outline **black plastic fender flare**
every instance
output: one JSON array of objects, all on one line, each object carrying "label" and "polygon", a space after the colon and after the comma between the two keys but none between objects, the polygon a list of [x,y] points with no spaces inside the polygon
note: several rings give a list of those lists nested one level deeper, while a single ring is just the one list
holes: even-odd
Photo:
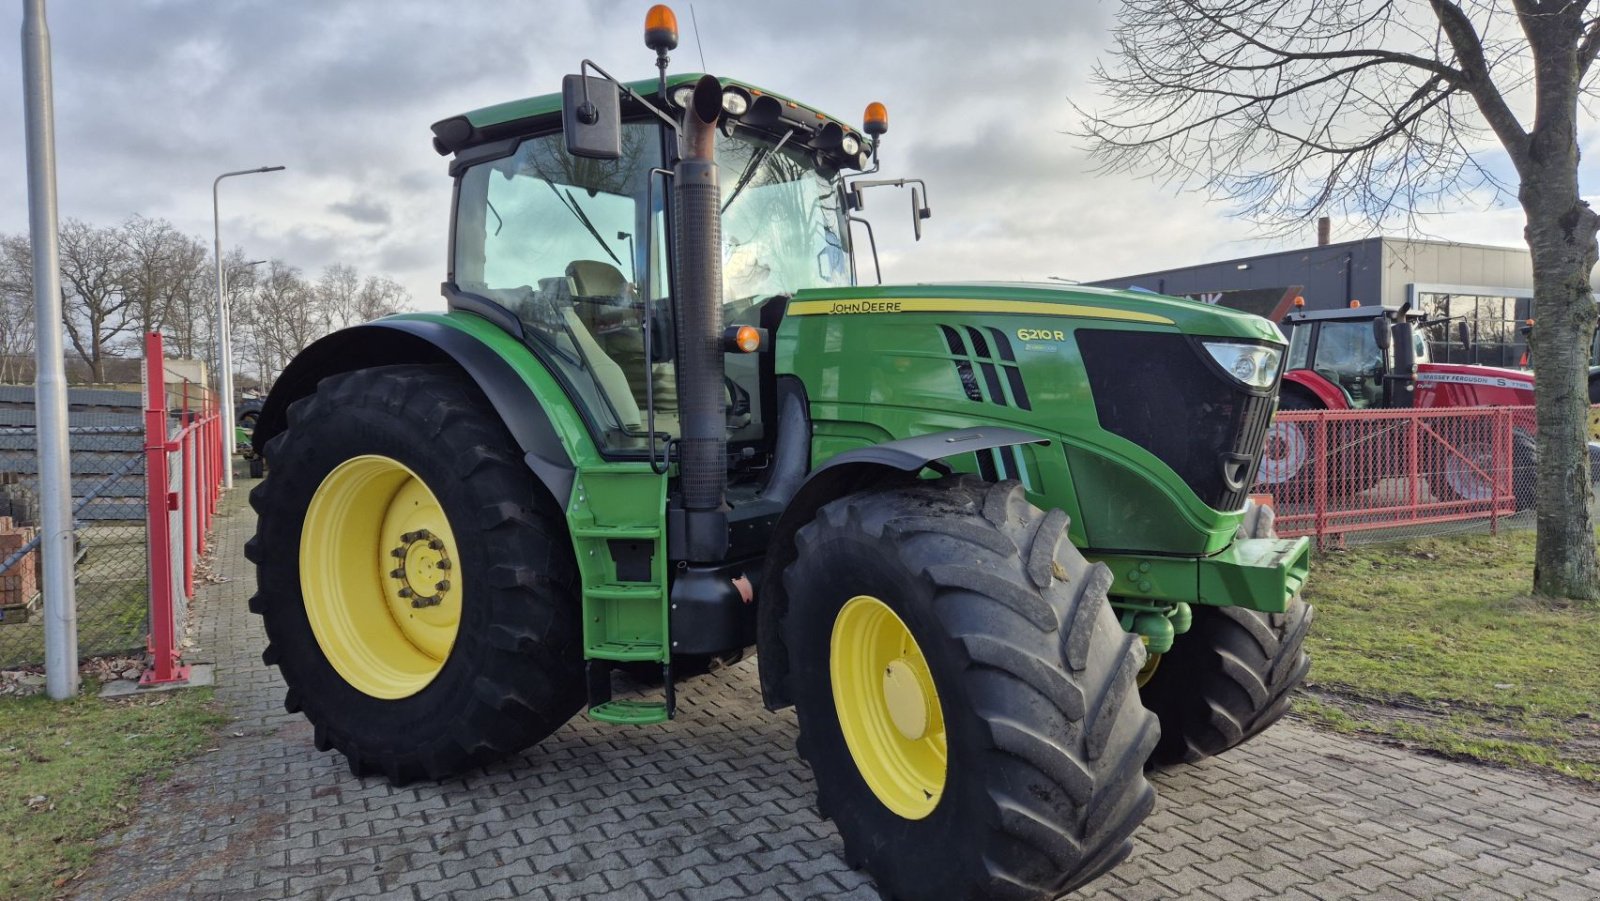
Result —
[{"label": "black plastic fender flare", "polygon": [[471,335],[433,320],[388,319],[344,329],[319,339],[300,352],[281,373],[260,412],[251,444],[259,454],[269,440],[287,427],[287,409],[295,401],[313,392],[323,377],[376,366],[411,363],[455,365],[474,381],[509,429],[522,452],[526,463],[562,507],[569,498],[575,470],[571,457],[541,405],[529,393],[526,383],[503,357]]},{"label": "black plastic fender flare", "polygon": [[923,468],[931,468],[946,476],[953,471],[940,461],[961,454],[1023,444],[1049,445],[1051,440],[1030,432],[1004,427],[976,427],[925,434],[840,453],[810,473],[781,514],[770,539],[757,597],[757,659],[764,706],[774,711],[793,704],[788,686],[789,661],[779,628],[789,602],[782,586],[781,574],[794,559],[794,535],[829,502],[862,489],[915,479]]}]

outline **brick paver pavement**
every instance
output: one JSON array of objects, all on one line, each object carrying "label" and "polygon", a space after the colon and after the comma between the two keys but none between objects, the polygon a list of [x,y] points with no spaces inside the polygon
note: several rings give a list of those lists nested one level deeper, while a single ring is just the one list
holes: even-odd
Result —
[{"label": "brick paver pavement", "polygon": [[[282,683],[258,660],[262,637],[258,619],[245,611],[254,578],[240,551],[254,524],[240,489],[220,520],[218,571],[232,581],[205,587],[197,605],[199,658],[218,663],[218,696],[238,719],[213,751],[180,768],[170,782],[146,792],[133,826],[113,836],[76,893],[83,898],[678,898],[876,898],[870,881],[844,864],[833,826],[815,815],[810,773],[794,754],[792,712],[768,713],[759,702],[753,665],[685,685],[678,718],[665,726],[630,729],[576,719],[536,748],[511,761],[446,782],[399,788],[351,777],[341,757],[313,750],[308,723],[281,710]],[[1155,778],[1161,797],[1130,859],[1082,895],[1097,899],[1536,898],[1572,901],[1600,898],[1600,792],[1524,775],[1454,763],[1323,732],[1289,721],[1234,754]]]}]

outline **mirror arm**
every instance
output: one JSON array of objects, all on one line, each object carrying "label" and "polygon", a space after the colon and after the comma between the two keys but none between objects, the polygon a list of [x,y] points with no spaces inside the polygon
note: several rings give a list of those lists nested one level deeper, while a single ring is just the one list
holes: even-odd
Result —
[{"label": "mirror arm", "polygon": [[[583,59],[580,65],[580,75],[586,75],[586,70],[591,69],[617,86],[622,93],[635,102],[641,105],[660,119],[677,132],[681,124],[622,82],[588,59]],[[592,118],[595,114],[588,96],[587,81],[583,80],[583,104],[579,110],[580,118],[584,116],[584,111],[588,110],[589,119],[585,124],[592,124]]]}]

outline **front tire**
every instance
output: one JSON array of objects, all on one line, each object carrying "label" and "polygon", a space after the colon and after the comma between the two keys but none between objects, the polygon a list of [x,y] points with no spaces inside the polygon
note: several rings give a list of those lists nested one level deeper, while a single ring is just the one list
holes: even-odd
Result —
[{"label": "front tire", "polygon": [[[1315,610],[1296,594],[1283,614],[1269,614],[1238,607],[1195,606],[1191,629],[1177,638],[1141,690],[1143,702],[1161,721],[1161,738],[1149,762],[1158,766],[1195,762],[1241,745],[1281,719],[1290,708],[1293,692],[1303,681],[1311,666],[1304,644]],[[1276,538],[1272,510],[1250,501],[1240,531],[1240,538]]]},{"label": "front tire", "polygon": [[1105,596],[1112,578],[1105,566],[1088,564],[1066,538],[1067,516],[1034,508],[1017,482],[990,484],[965,476],[869,491],[831,502],[797,534],[797,557],[783,574],[790,604],[781,627],[792,665],[791,688],[800,723],[799,750],[816,775],[819,810],[837,823],[849,862],[870,872],[885,898],[1028,899],[1052,897],[1082,885],[1119,863],[1131,850],[1130,835],[1153,807],[1154,793],[1142,771],[1156,738],[1156,722],[1140,705],[1134,680],[1144,659],[1142,646],[1119,627]]},{"label": "front tire", "polygon": [[386,366],[331,376],[290,407],[288,428],[268,442],[269,476],[250,494],[260,522],[246,555],[257,564],[259,589],[249,608],[262,616],[269,643],[262,660],[278,667],[288,687],[284,706],[312,722],[317,749],[341,751],[357,776],[380,772],[394,784],[445,776],[527,748],[567,721],[583,701],[580,629],[573,556],[559,511],[516,454],[514,440],[472,383],[446,366]]}]

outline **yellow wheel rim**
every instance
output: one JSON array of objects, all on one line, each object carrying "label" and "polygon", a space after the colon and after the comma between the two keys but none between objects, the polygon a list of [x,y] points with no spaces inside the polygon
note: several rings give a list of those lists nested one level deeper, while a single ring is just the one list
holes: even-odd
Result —
[{"label": "yellow wheel rim", "polygon": [[1152,679],[1160,663],[1162,655],[1158,653],[1149,653],[1145,662],[1137,674],[1136,683],[1137,687],[1142,688]]},{"label": "yellow wheel rim", "polygon": [[326,659],[346,682],[366,695],[387,700],[408,697],[426,687],[440,672],[454,644],[460,622],[462,590],[457,547],[450,524],[434,494],[411,469],[388,457],[365,454],[342,462],[319,485],[306,511],[299,555],[301,589],[311,629]]},{"label": "yellow wheel rim", "polygon": [[937,807],[946,783],[948,752],[946,731],[940,701],[925,658],[909,629],[894,611],[877,598],[861,594],[848,601],[840,611],[831,630],[830,671],[834,701],[843,736],[858,771],[879,800],[897,815],[914,820],[926,817]]}]

